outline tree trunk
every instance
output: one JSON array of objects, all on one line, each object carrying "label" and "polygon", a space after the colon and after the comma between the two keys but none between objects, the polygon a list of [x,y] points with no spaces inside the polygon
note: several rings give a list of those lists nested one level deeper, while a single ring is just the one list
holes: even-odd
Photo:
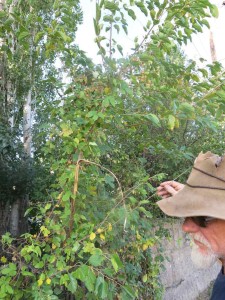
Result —
[{"label": "tree trunk", "polygon": [[[20,195],[16,197],[13,197],[9,202],[9,199],[0,199],[0,215],[1,219],[0,230],[0,235],[1,235],[8,231],[14,236],[18,236],[28,230],[28,228],[26,219],[24,218],[24,214],[27,208],[29,198],[27,194],[27,190],[25,187],[24,191],[24,195]],[[0,69],[0,74],[2,85],[1,84],[2,96],[2,105],[1,110],[4,117],[0,118],[0,123],[4,118],[5,127],[7,123],[9,127],[13,133],[15,122],[14,108],[16,101],[17,97],[17,93],[16,82],[11,80],[8,70],[8,63],[6,54],[2,54],[2,57],[0,59],[2,63]],[[30,87],[27,94],[24,105],[23,130],[24,148],[25,158],[24,158],[28,168],[29,168],[31,152],[31,87]],[[10,36],[11,42],[11,52],[14,56],[18,46],[17,44],[17,40],[14,36]],[[8,8],[8,12],[13,12],[13,9],[18,2],[14,0]],[[0,0],[0,11],[4,9],[5,0]],[[0,46],[4,44],[4,39],[0,39]],[[9,185],[8,190],[13,189]],[[15,32],[18,28],[14,28]],[[23,159],[21,156],[21,160]]]},{"label": "tree trunk", "polygon": [[216,50],[214,40],[212,31],[210,31],[210,49],[212,62],[216,62],[217,61]]},{"label": "tree trunk", "polygon": [[0,228],[0,236],[4,234],[6,232],[10,230],[10,206],[9,202],[6,202],[0,201],[0,221],[1,219]]},{"label": "tree trunk", "polygon": [[31,152],[32,134],[31,130],[32,122],[32,116],[31,103],[32,93],[31,88],[30,88],[27,95],[24,106],[23,115],[23,137],[24,151],[27,159],[31,157]]}]

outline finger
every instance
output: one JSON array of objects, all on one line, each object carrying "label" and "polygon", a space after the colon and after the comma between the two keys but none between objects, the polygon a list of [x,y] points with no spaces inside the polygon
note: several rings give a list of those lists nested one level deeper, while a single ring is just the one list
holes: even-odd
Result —
[{"label": "finger", "polygon": [[170,195],[167,190],[163,189],[163,190],[157,192],[157,195],[160,196],[169,195],[170,197]]},{"label": "finger", "polygon": [[166,185],[171,185],[175,182],[173,181],[166,181],[164,182],[163,182],[159,185],[162,187],[164,187]]},{"label": "finger", "polygon": [[165,185],[164,187],[167,192],[172,195],[175,195],[177,192],[173,187],[169,185]]}]

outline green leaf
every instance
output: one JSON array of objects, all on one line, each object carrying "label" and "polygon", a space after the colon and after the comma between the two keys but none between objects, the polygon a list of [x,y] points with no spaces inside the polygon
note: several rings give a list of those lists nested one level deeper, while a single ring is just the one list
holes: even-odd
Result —
[{"label": "green leaf", "polygon": [[217,6],[213,4],[210,6],[210,11],[213,17],[218,18],[219,16],[219,11]]},{"label": "green leaf", "polygon": [[5,12],[1,10],[0,13],[0,19],[6,17],[7,16],[6,12]]},{"label": "green leaf", "polygon": [[104,4],[105,0],[101,0],[100,5],[100,7],[101,9]]},{"label": "green leaf", "polygon": [[116,105],[115,98],[112,96],[107,96],[103,101],[103,106],[107,107],[109,103],[110,105],[111,103],[111,106],[115,107]]},{"label": "green leaf", "polygon": [[101,277],[101,276],[97,278],[95,288],[95,294],[99,296],[100,299],[106,299],[108,296],[108,285],[106,281],[105,281],[103,277]]},{"label": "green leaf", "polygon": [[189,117],[193,117],[194,115],[194,111],[195,111],[194,107],[190,104],[186,102],[182,103],[181,103],[179,107],[179,110],[185,114],[185,115]]},{"label": "green leaf", "polygon": [[98,290],[101,284],[102,285],[104,282],[104,278],[102,276],[98,276],[100,277],[97,277],[95,287],[95,294],[97,295],[98,294]]},{"label": "green leaf", "polygon": [[206,25],[208,29],[209,28],[210,30],[210,25],[208,21],[206,20],[202,20],[202,22],[201,20],[202,24]]},{"label": "green leaf", "polygon": [[47,203],[45,206],[45,210],[47,211],[48,210],[51,208],[51,203]]},{"label": "green leaf", "polygon": [[128,15],[134,20],[136,20],[136,16],[135,12],[131,9],[126,10],[128,11]]},{"label": "green leaf", "polygon": [[148,16],[148,12],[144,4],[142,3],[144,2],[139,1],[137,2],[136,3],[137,7],[144,13],[146,17]]},{"label": "green leaf", "polygon": [[158,127],[161,127],[160,121],[156,115],[151,113],[147,115],[145,115],[145,118],[149,120],[155,125]]},{"label": "green leaf", "polygon": [[27,276],[34,277],[36,276],[32,273],[28,271],[23,271],[20,273],[24,276]]},{"label": "green leaf", "polygon": [[96,20],[97,19],[93,19],[94,27],[96,36],[99,36],[101,30],[99,24]]},{"label": "green leaf", "polygon": [[101,265],[105,258],[104,257],[102,254],[103,253],[97,253],[95,254],[94,254],[90,257],[89,262],[90,264],[96,267]]},{"label": "green leaf", "polygon": [[105,1],[104,5],[105,9],[107,9],[111,11],[113,13],[115,13],[118,9],[118,5],[115,3],[111,1]]},{"label": "green leaf", "polygon": [[123,290],[123,295],[124,295],[123,299],[127,299],[125,300],[131,299],[131,300],[136,298],[135,295],[135,293],[131,286],[125,285],[127,286],[123,286],[122,288]]},{"label": "green leaf", "polygon": [[120,31],[120,28],[118,24],[114,24],[114,27],[117,31],[117,35]]},{"label": "green leaf", "polygon": [[24,216],[25,218],[28,214],[29,216],[29,214],[34,208],[35,207],[32,207],[28,208],[25,212]]},{"label": "green leaf", "polygon": [[118,255],[118,253],[117,255],[116,253],[112,255],[111,260],[112,265],[116,273],[117,273],[119,269],[123,268],[123,265]]},{"label": "green leaf", "polygon": [[70,278],[68,274],[63,274],[65,275],[61,275],[60,278],[60,285],[64,285],[67,286],[69,281],[70,281]]},{"label": "green leaf", "polygon": [[128,35],[127,25],[126,27],[126,25],[122,25],[122,27],[125,33]]},{"label": "green leaf", "polygon": [[191,78],[196,82],[199,82],[200,81],[199,77],[195,74],[191,74]]},{"label": "green leaf", "polygon": [[30,33],[26,31],[24,31],[20,33],[18,37],[19,42],[20,41],[24,39],[28,36],[30,35]]},{"label": "green leaf", "polygon": [[139,201],[138,204],[140,206],[145,204],[149,204],[151,202],[148,200],[141,200],[143,201]]},{"label": "green leaf", "polygon": [[114,183],[114,179],[115,180],[113,176],[106,174],[105,178],[104,178],[106,185],[107,183],[110,187],[114,188],[115,187]]},{"label": "green leaf", "polygon": [[64,42],[69,42],[71,40],[69,36],[65,34],[66,33],[62,31],[58,31],[59,34],[62,38]]},{"label": "green leaf", "polygon": [[69,283],[67,287],[70,292],[75,293],[77,289],[77,281],[73,276],[73,274],[69,274],[70,283]]},{"label": "green leaf", "polygon": [[17,269],[15,264],[11,263],[9,263],[9,265],[1,270],[1,273],[4,275],[15,276],[17,273]]},{"label": "green leaf", "polygon": [[147,53],[141,53],[139,56],[140,60],[144,62],[148,62],[151,58],[149,54]]},{"label": "green leaf", "polygon": [[41,261],[35,264],[34,265],[35,268],[43,268],[44,267],[44,263],[45,262]]},{"label": "green leaf", "polygon": [[143,207],[138,207],[138,210],[142,212],[149,218],[153,218],[153,217],[152,213],[148,211]]},{"label": "green leaf", "polygon": [[103,17],[103,20],[106,22],[113,23],[114,21],[114,20],[113,16],[109,15],[107,15]]},{"label": "green leaf", "polygon": [[96,116],[98,119],[98,112],[96,111],[89,111],[86,116],[89,118],[94,118],[95,120]]},{"label": "green leaf", "polygon": [[98,4],[97,2],[96,5],[96,20],[98,23],[101,18],[101,8]]},{"label": "green leaf", "polygon": [[123,49],[121,45],[117,45],[117,48],[121,55],[123,56]]},{"label": "green leaf", "polygon": [[94,286],[96,281],[96,277],[91,268],[86,265],[83,265],[80,267],[74,272],[71,274],[75,277],[74,278],[81,280],[85,284],[87,288],[90,292],[94,291]]}]

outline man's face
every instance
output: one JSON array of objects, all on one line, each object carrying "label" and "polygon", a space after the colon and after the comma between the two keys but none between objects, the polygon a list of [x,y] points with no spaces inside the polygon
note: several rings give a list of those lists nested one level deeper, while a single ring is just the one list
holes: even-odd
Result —
[{"label": "man's face", "polygon": [[189,233],[193,241],[192,254],[191,253],[192,259],[195,265],[200,268],[207,268],[214,264],[219,257],[225,265],[225,220],[213,219],[207,223],[206,227],[202,227],[198,225],[190,218],[186,218],[184,223],[182,227],[183,231]]}]

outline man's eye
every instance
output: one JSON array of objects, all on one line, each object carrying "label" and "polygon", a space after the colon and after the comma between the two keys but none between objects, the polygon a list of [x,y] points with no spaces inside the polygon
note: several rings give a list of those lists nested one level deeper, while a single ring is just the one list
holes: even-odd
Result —
[{"label": "man's eye", "polygon": [[215,218],[213,217],[205,217],[205,222],[209,222],[215,220]]}]

